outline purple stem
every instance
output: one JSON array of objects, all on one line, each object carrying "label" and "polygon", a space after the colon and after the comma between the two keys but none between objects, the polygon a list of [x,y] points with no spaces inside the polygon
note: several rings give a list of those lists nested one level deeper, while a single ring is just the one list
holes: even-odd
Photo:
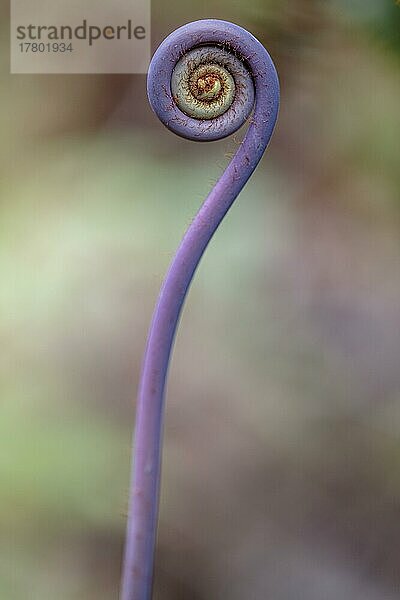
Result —
[{"label": "purple stem", "polygon": [[187,24],[174,32],[160,45],[153,58],[148,73],[148,96],[153,109],[165,125],[177,134],[190,139],[205,140],[219,139],[233,132],[229,118],[241,108],[234,104],[226,113],[209,121],[201,121],[187,116],[178,109],[171,94],[170,84],[173,68],[181,56],[194,47],[208,44],[230,50],[243,61],[251,73],[255,90],[255,103],[253,115],[245,137],[230,163],[208,196],[186,233],[173,260],[161,289],[148,337],[139,389],[134,444],[134,458],[122,582],[121,600],[151,600],[158,514],[165,385],[172,347],[184,299],[202,255],[218,226],[256,167],[270,140],[277,117],[279,104],[279,83],[275,68],[268,53],[258,40],[241,27],[224,21],[205,20]]}]

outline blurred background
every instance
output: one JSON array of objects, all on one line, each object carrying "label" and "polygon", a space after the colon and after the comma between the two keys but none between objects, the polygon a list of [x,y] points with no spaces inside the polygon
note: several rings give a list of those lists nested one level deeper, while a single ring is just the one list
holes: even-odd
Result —
[{"label": "blurred background", "polygon": [[[172,30],[186,22],[205,17],[223,18],[245,26],[265,44],[277,64],[282,90],[280,118],[270,148],[208,249],[189,295],[176,344],[168,389],[155,600],[260,600],[392,600],[400,594],[400,179],[399,156],[400,112],[400,7],[392,0],[205,0],[198,3],[153,1],[152,49]],[[6,600],[104,600],[118,597],[128,495],[131,443],[139,370],[148,324],[163,275],[185,229],[243,135],[206,145],[183,140],[166,131],[148,107],[143,76],[9,76],[9,6],[1,0],[0,51],[0,229],[0,339],[0,598]]]}]

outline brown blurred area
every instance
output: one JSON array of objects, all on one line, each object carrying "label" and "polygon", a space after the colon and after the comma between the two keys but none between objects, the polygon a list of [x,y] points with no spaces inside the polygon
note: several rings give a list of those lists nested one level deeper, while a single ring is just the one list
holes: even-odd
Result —
[{"label": "brown blurred area", "polygon": [[[390,0],[282,0],[177,2],[167,5],[152,0],[153,49],[172,29],[198,18],[224,18],[246,27],[264,43],[276,62],[282,90],[280,119],[268,152],[208,249],[189,295],[175,347],[168,390],[155,599],[160,600],[268,599],[281,600],[393,600],[400,593],[400,268],[399,136],[400,132],[400,7]],[[0,224],[0,335],[3,349],[0,364],[0,598],[5,600],[72,599],[99,600],[118,597],[129,479],[130,447],[140,363],[151,313],[163,275],[185,228],[241,137],[204,145],[180,139],[162,127],[147,105],[145,76],[32,76],[8,75],[9,7],[1,1],[0,49]]]}]

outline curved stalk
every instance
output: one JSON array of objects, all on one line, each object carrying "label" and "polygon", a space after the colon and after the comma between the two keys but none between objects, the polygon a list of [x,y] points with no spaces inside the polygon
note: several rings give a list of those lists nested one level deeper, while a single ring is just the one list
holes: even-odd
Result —
[{"label": "curved stalk", "polygon": [[[131,490],[122,582],[122,600],[151,600],[158,513],[165,385],[174,338],[185,297],[201,257],[218,226],[258,164],[271,137],[277,117],[279,104],[279,84],[275,68],[269,55],[261,43],[243,28],[224,21],[205,20],[188,24],[173,32],[158,48],[151,63],[148,76],[148,96],[153,109],[165,125],[177,134],[190,139],[205,141],[223,138],[239,128],[249,116],[249,97],[254,102],[253,113],[246,135],[230,163],[204,202],[181,242],[163,283],[151,324],[143,362],[138,397]],[[203,68],[196,83],[201,94],[191,88],[197,102],[199,98],[203,102],[217,101],[224,78],[217,82],[218,72],[212,68],[220,52],[230,53],[249,74],[248,84],[254,88],[245,90],[241,79],[236,81],[236,89],[232,103],[222,114],[208,120],[191,116],[181,110],[177,96],[171,93],[171,82],[177,64],[192,48],[211,48],[212,58],[203,59],[209,66],[205,77]],[[222,57],[220,64],[229,71],[235,81],[236,67]]]}]

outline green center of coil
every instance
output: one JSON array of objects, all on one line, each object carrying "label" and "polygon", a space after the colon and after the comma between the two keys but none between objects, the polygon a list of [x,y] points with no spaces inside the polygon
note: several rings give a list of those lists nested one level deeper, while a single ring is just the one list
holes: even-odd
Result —
[{"label": "green center of coil", "polygon": [[182,112],[191,117],[202,120],[207,120],[215,118],[226,112],[232,104],[235,96],[235,82],[230,72],[223,66],[213,62],[209,63],[196,64],[186,56],[176,64],[171,81],[171,90],[175,101]]}]

